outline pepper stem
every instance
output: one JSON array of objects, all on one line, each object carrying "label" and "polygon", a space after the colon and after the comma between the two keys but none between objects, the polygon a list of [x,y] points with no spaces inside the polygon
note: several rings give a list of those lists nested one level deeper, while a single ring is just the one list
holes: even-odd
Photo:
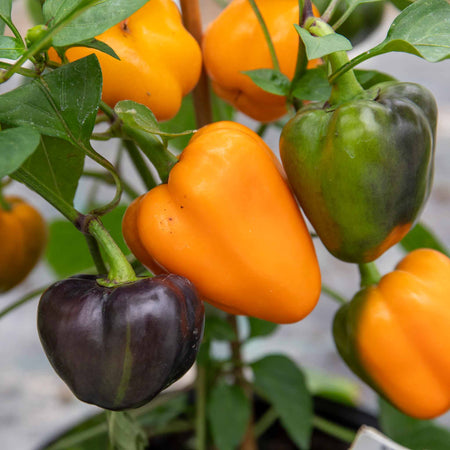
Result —
[{"label": "pepper stem", "polygon": [[362,288],[377,284],[381,280],[381,276],[375,263],[367,263],[359,264],[359,268],[361,279],[360,284]]},{"label": "pepper stem", "polygon": [[10,204],[8,202],[3,195],[2,191],[2,187],[0,184],[0,210],[6,211],[10,211],[12,208]]},{"label": "pepper stem", "polygon": [[[332,82],[332,91],[329,101],[330,105],[334,105],[348,101],[356,97],[364,91],[364,90],[357,80],[353,71],[349,70]],[[305,27],[313,36],[321,37],[334,34],[335,32],[333,28],[321,19],[311,17],[305,21]],[[331,73],[335,72],[350,61],[345,51],[338,51],[325,56],[325,60],[331,65]]]},{"label": "pepper stem", "polygon": [[98,218],[91,218],[88,223],[87,228],[89,232],[103,249],[105,254],[105,258],[109,267],[108,278],[98,280],[99,284],[110,287],[123,283],[130,282],[137,280],[136,275],[132,267],[116,243],[112,238]]}]

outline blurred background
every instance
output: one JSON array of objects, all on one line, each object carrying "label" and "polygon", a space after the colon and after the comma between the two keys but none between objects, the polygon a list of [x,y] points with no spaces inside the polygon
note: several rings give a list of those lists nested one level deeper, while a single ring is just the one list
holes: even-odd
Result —
[{"label": "blurred background", "polygon": [[[96,412],[97,408],[82,403],[75,399],[50,366],[41,347],[36,329],[37,297],[0,320],[0,449],[5,450],[33,450],[52,436],[84,417]],[[338,305],[324,295],[311,315],[297,324],[281,326],[271,337],[254,341],[244,348],[245,358],[252,360],[268,353],[282,353],[294,358],[311,376],[310,383],[328,377],[340,377],[350,381],[345,387],[356,396],[361,407],[369,411],[375,411],[377,406],[375,394],[354,377],[337,355],[331,334],[331,323]],[[377,57],[361,65],[361,67],[385,71],[400,80],[420,83],[430,89],[437,99],[439,110],[434,186],[431,196],[422,214],[421,222],[431,228],[444,245],[450,247],[450,148],[450,61],[432,64],[411,55],[393,53]],[[359,276],[357,266],[341,262],[332,257],[316,238],[315,243],[324,282],[348,299],[359,289]],[[0,310],[32,291],[53,281],[57,278],[44,259],[21,285],[0,297]],[[398,12],[393,6],[387,5],[381,26],[362,44],[355,47],[349,55],[355,55],[374,46],[383,40],[390,24]],[[39,209],[49,222],[61,218],[53,208],[38,196],[17,183],[12,183],[5,193],[24,196]],[[13,21],[23,34],[32,24],[23,0],[14,0]],[[391,271],[404,254],[397,246],[386,253],[376,262],[382,274]],[[219,13],[220,8],[214,0],[201,0],[203,18],[205,25]],[[76,206],[83,209],[86,196],[93,188],[91,181],[83,177],[77,192]],[[274,152],[278,151],[279,132],[272,128],[266,135],[266,141]],[[117,150],[114,144],[99,145],[95,144],[96,149],[112,161]],[[0,93],[13,89],[21,80],[16,76],[0,87]],[[194,379],[193,369],[173,387],[185,385]],[[237,120],[255,129],[258,124],[241,115],[237,115]],[[113,192],[102,187],[97,193],[97,198],[111,198]],[[145,188],[132,176],[134,189],[143,194]],[[439,419],[450,427],[450,414]],[[219,354],[226,350],[219,345],[214,350]],[[59,248],[60,253],[64,255],[64,248]],[[129,163],[125,160],[125,172]],[[87,161],[90,168],[95,166]]]}]

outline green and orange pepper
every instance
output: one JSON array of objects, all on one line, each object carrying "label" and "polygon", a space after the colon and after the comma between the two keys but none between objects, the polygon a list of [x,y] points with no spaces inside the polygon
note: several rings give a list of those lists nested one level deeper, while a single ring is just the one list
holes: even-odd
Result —
[{"label": "green and orange pepper", "polygon": [[394,271],[384,276],[378,284],[367,287],[357,293],[351,302],[341,307],[335,316],[333,329],[335,341],[340,354],[354,372],[403,412],[411,416],[422,419],[432,418],[442,414],[450,408],[450,258],[432,249],[419,249],[408,254],[398,265]]}]

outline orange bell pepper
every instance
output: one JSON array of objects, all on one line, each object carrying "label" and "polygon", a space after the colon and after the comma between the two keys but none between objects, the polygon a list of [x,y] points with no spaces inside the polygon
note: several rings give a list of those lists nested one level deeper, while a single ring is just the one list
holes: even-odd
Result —
[{"label": "orange bell pepper", "polygon": [[[250,117],[262,122],[268,122],[278,119],[287,113],[285,97],[266,92],[257,86],[243,71],[267,68],[273,68],[271,56],[259,22],[248,0],[233,0],[209,26],[205,32],[202,44],[205,67],[212,81],[212,85],[216,94]],[[299,36],[293,25],[299,22],[299,11],[298,0],[256,0],[257,5],[266,24],[274,46],[281,72],[290,79],[294,77],[299,44]],[[321,60],[313,60],[308,63],[308,68],[316,67]],[[318,10],[314,7],[314,15],[319,16]]]},{"label": "orange bell pepper", "polygon": [[312,241],[296,202],[286,182],[281,166],[272,152],[258,135],[243,125],[231,122],[218,122],[202,128],[194,135],[170,173],[168,183],[154,188],[131,206],[132,210],[124,217],[123,232],[125,240],[136,256],[149,266],[159,265],[162,270],[182,275],[191,280],[203,298],[219,308],[231,313],[248,315],[279,323],[297,322],[311,312],[319,298],[321,286],[320,273]]},{"label": "orange bell pepper", "polygon": [[410,416],[422,419],[432,418],[442,414],[450,408],[450,259],[437,251],[429,249],[420,249],[412,252],[401,261],[393,272],[384,276],[377,286],[371,286],[360,291],[350,303],[342,307],[336,315],[334,323],[334,334],[337,347],[342,357],[357,374],[399,409]]},{"label": "orange bell pepper", "polygon": [[[68,60],[73,61],[94,53],[98,58],[102,69],[103,79],[102,99],[112,107],[120,100],[132,100],[145,105],[150,108],[159,121],[172,118],[178,111],[183,97],[193,89],[197,83],[200,75],[202,59],[200,48],[196,41],[183,26],[179,10],[172,0],[151,0],[127,19],[119,23],[95,38],[111,46],[120,58],[120,61],[102,52],[84,47],[72,47],[66,53]],[[59,60],[54,49],[50,49],[49,55],[52,60]]]},{"label": "orange bell pepper", "polygon": [[1,244],[0,257],[0,292],[8,291],[25,279],[37,263],[44,249],[47,239],[47,231],[45,223],[38,211],[20,198],[11,196],[4,199],[10,205],[11,209],[7,210],[0,209],[0,240]]}]

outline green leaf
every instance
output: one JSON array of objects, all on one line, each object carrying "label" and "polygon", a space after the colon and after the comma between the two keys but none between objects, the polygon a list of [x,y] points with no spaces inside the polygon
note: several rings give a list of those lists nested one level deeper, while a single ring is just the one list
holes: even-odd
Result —
[{"label": "green leaf", "polygon": [[390,404],[381,398],[379,401],[380,411],[379,418],[381,429],[386,435],[400,444],[412,450],[448,450],[450,441],[450,430],[439,426],[430,421],[420,420],[412,418],[400,412]]},{"label": "green leaf", "polygon": [[[49,224],[49,241],[46,250],[46,258],[47,262],[58,277],[63,278],[79,273],[83,273],[88,269],[93,267],[94,263],[91,256],[84,236],[70,223],[66,220],[56,220]],[[109,213],[102,217],[102,222],[120,248],[125,254],[129,254],[130,252],[125,243],[121,231],[121,222],[126,209],[126,206],[119,206]],[[63,253],[60,248],[64,248]]]},{"label": "green leaf", "polygon": [[218,450],[234,450],[238,447],[244,436],[250,416],[251,408],[249,400],[240,386],[232,386],[222,383],[215,385],[211,391],[207,406],[207,413],[211,432],[215,445]]},{"label": "green leaf", "polygon": [[101,51],[102,52],[111,56],[118,60],[120,60],[120,58],[110,46],[104,42],[98,40],[94,38],[80,42],[75,45],[74,45],[70,47],[85,47],[90,48]]},{"label": "green leaf", "polygon": [[347,51],[352,49],[352,43],[346,38],[338,33],[319,37],[312,36],[307,30],[295,24],[294,25],[302,40],[305,46],[307,56],[308,60],[316,59],[338,51]]},{"label": "green leaf", "polygon": [[363,70],[355,69],[354,72],[358,82],[359,82],[364,89],[368,89],[372,87],[377,84],[387,81],[395,81],[395,78],[385,73],[372,70]]},{"label": "green leaf", "polygon": [[423,58],[431,62],[437,62],[446,59],[450,57],[450,4],[445,0],[418,0],[401,12],[393,22],[384,41],[369,51],[373,55],[377,55],[389,52],[396,51],[404,52],[413,54]]},{"label": "green leaf", "polygon": [[416,0],[390,0],[391,2],[397,9],[402,10],[411,5]]},{"label": "green leaf", "polygon": [[307,70],[303,76],[295,82],[292,93],[294,97],[301,100],[318,101],[325,101],[329,99],[331,92],[331,86],[328,81],[326,67],[322,66],[314,69]]},{"label": "green leaf", "polygon": [[303,450],[309,448],[312,429],[313,409],[312,400],[307,388],[304,376],[297,366],[288,357],[281,355],[270,355],[251,364],[254,375],[254,385],[258,393],[265,398],[272,404],[278,415],[282,424],[293,441]]},{"label": "green leaf", "polygon": [[[12,0],[0,0],[0,15],[5,17],[9,19],[11,18]],[[4,32],[5,27],[5,23],[0,19],[0,34],[3,34]]]},{"label": "green leaf", "polygon": [[45,0],[27,0],[26,2],[27,10],[34,25],[44,23],[44,19],[42,11],[42,4]]},{"label": "green leaf", "polygon": [[237,339],[236,333],[230,323],[224,318],[217,316],[210,316],[205,324],[205,328],[204,339],[206,340],[210,339],[222,341],[232,341]]},{"label": "green leaf", "polygon": [[56,193],[61,198],[72,205],[73,200],[84,165],[84,153],[77,147],[66,141],[56,138],[46,136],[42,136],[38,147],[22,166],[22,168],[28,175],[32,176]]},{"label": "green leaf", "polygon": [[284,96],[288,94],[290,86],[290,82],[289,78],[278,70],[270,69],[257,69],[255,70],[243,71],[242,73],[250,77],[255,84],[259,87],[265,91],[275,95]]},{"label": "green leaf", "polygon": [[110,441],[115,450],[144,450],[148,444],[148,440],[146,434],[142,428],[128,412],[121,412],[107,411],[108,425],[108,433]]},{"label": "green leaf", "polygon": [[4,130],[0,132],[0,179],[18,169],[25,161],[36,149],[40,141],[40,136],[38,132],[31,128],[23,127],[18,127]]},{"label": "green leaf", "polygon": [[309,391],[312,395],[321,397],[350,406],[357,406],[360,397],[361,391],[359,383],[348,378],[336,375],[337,374],[329,374],[315,370],[305,370],[306,381]]},{"label": "green leaf", "polygon": [[146,131],[146,132],[158,134],[160,130],[158,122],[156,118],[150,109],[144,105],[130,100],[124,100],[118,102],[115,106],[114,110],[119,117],[126,125]]},{"label": "green leaf", "polygon": [[47,0],[44,4],[43,12],[46,21],[52,26],[62,21],[70,14],[75,11],[81,12],[75,19],[70,21],[66,26],[53,37],[53,45],[60,47],[65,46],[92,38],[100,34],[131,15],[144,5],[148,0],[67,0],[63,2],[60,0]]},{"label": "green leaf", "polygon": [[0,58],[15,60],[21,56],[25,49],[22,41],[17,38],[6,36],[0,36]]},{"label": "green leaf", "polygon": [[56,220],[49,224],[49,239],[45,255],[47,262],[55,273],[60,278],[65,278],[80,273],[84,273],[89,268],[95,265],[90,255],[86,241],[83,235],[71,223],[66,220]]},{"label": "green leaf", "polygon": [[264,337],[269,335],[273,333],[278,327],[278,325],[272,322],[267,321],[260,319],[252,317],[248,317],[248,321],[250,329],[249,335],[249,339],[257,337]]},{"label": "green leaf", "polygon": [[62,138],[74,144],[88,143],[93,129],[100,99],[102,82],[101,71],[98,61],[94,54],[59,68],[41,78],[19,87],[0,96],[0,122],[12,126],[31,126],[42,134]]},{"label": "green leaf", "polygon": [[406,235],[400,243],[404,250],[410,252],[416,249],[423,248],[428,248],[436,250],[450,256],[450,252],[445,246],[425,225],[419,223]]}]

